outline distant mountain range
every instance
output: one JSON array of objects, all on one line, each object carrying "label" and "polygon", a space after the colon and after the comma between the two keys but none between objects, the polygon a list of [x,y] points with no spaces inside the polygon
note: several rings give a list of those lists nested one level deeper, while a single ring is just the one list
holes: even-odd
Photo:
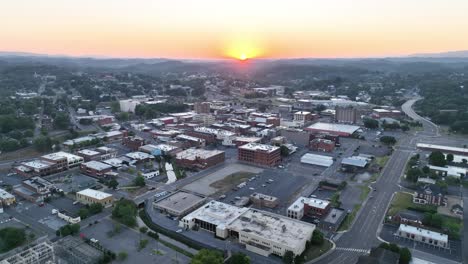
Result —
[{"label": "distant mountain range", "polygon": [[430,58],[468,58],[468,50],[464,50],[462,51],[453,51],[437,53],[422,53],[410,55],[408,57]]}]

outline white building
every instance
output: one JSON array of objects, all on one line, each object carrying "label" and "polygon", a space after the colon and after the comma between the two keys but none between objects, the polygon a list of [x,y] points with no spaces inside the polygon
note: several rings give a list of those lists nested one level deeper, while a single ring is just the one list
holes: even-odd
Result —
[{"label": "white building", "polygon": [[462,178],[466,176],[467,174],[467,170],[468,169],[459,167],[451,166],[442,167],[430,165],[428,166],[431,171],[435,171],[435,172],[443,174],[443,176],[448,176],[458,178]]},{"label": "white building", "polygon": [[134,113],[135,111],[136,106],[140,104],[141,103],[140,100],[128,99],[124,100],[120,100],[119,102],[120,106],[120,111],[125,112],[130,112]]},{"label": "white building", "polygon": [[301,157],[301,163],[326,167],[330,167],[333,163],[333,157],[321,155],[307,153]]},{"label": "white building", "polygon": [[399,228],[396,233],[397,236],[408,239],[423,243],[437,247],[446,248],[450,248],[448,240],[448,235],[424,229],[417,227],[404,224],[400,224]]},{"label": "white building", "polygon": [[59,152],[53,153],[42,156],[41,158],[44,159],[57,162],[65,158],[67,161],[67,168],[71,168],[79,165],[84,162],[84,158],[73,154],[61,151]]},{"label": "white building", "polygon": [[311,112],[303,111],[299,111],[295,113],[294,114],[294,121],[303,123],[309,121],[309,120],[311,116]]},{"label": "white building", "polygon": [[295,202],[288,207],[287,212],[287,216],[294,219],[298,219],[298,220],[302,219],[304,215],[310,212],[317,215],[323,215],[328,212],[328,210],[330,207],[330,203],[329,201],[313,198],[299,197]]},{"label": "white building", "polygon": [[104,206],[105,207],[112,205],[113,199],[113,195],[100,191],[92,189],[86,189],[76,193],[76,198],[80,203],[87,204],[91,204],[98,203]]},{"label": "white building", "polygon": [[305,249],[307,241],[310,240],[315,229],[315,225],[303,222],[272,213],[248,208],[243,208],[215,201],[211,201],[181,219],[178,226],[188,229],[194,228],[195,226],[213,233],[220,238],[234,237],[241,243],[245,245],[247,250],[266,256],[273,254],[280,256],[284,255],[286,251],[291,251],[296,255],[300,255]]}]

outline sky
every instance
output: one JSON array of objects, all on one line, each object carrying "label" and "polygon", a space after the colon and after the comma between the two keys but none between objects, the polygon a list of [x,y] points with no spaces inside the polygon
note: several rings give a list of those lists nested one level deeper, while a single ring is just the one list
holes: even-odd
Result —
[{"label": "sky", "polygon": [[468,50],[468,0],[263,0],[0,0],[0,51],[8,51],[83,56],[210,59],[215,58],[297,58],[301,57],[334,58],[401,56],[409,54],[464,50]]}]

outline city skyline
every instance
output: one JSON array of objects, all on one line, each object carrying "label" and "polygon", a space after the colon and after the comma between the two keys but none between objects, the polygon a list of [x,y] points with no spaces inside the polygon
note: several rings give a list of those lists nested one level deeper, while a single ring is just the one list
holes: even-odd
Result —
[{"label": "city skyline", "polygon": [[468,47],[468,35],[459,33],[468,32],[468,22],[463,11],[468,9],[468,2],[459,0],[453,0],[450,5],[435,0],[425,1],[377,1],[363,0],[354,2],[335,0],[324,2],[295,0],[274,2],[261,0],[257,1],[238,1],[230,3],[209,0],[193,1],[147,1],[136,4],[129,0],[109,1],[93,1],[87,0],[71,4],[56,0],[35,1],[21,0],[2,4],[0,15],[7,26],[0,29],[0,50],[7,51],[76,56],[155,58],[219,59],[224,58],[354,58],[405,56],[416,53],[427,53],[463,50]]}]

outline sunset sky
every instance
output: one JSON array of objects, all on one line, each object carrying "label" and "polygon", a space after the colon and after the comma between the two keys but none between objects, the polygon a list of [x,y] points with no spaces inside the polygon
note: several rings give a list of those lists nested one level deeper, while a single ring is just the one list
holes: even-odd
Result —
[{"label": "sunset sky", "polygon": [[0,51],[15,51],[82,56],[191,58],[257,57],[276,58],[307,57],[361,57],[394,56],[416,53],[436,52],[468,49],[468,0],[286,0],[124,0],[0,0]]}]

